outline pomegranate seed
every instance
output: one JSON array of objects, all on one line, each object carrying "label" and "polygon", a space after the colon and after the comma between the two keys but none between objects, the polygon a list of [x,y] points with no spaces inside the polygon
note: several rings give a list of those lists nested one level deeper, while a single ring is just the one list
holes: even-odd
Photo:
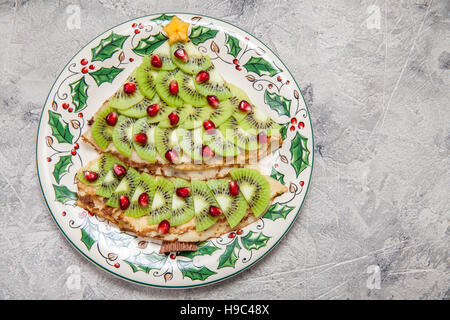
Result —
[{"label": "pomegranate seed", "polygon": [[135,140],[136,141],[142,144],[146,144],[147,140],[147,135],[144,133],[140,133],[136,134],[134,138]]},{"label": "pomegranate seed", "polygon": [[158,232],[161,234],[165,234],[169,231],[170,227],[170,223],[166,220],[164,220],[160,222],[158,226]]},{"label": "pomegranate seed", "polygon": [[88,215],[92,217],[93,216],[95,216],[93,215],[95,214],[90,211],[88,211]]},{"label": "pomegranate seed", "polygon": [[81,65],[86,65],[88,62],[88,60],[84,59],[83,59],[80,61]]},{"label": "pomegranate seed", "polygon": [[160,68],[162,66],[162,62],[159,56],[157,55],[153,55],[151,59],[151,65],[156,68]]},{"label": "pomegranate seed", "polygon": [[117,122],[118,118],[118,114],[115,112],[111,112],[106,116],[105,120],[109,126],[115,126]]},{"label": "pomegranate seed", "polygon": [[134,30],[135,34],[139,34],[140,32],[140,30],[136,29],[135,28],[135,32]]},{"label": "pomegranate seed", "polygon": [[173,112],[169,114],[168,117],[171,125],[174,126],[179,123],[179,116],[175,113],[177,112]]},{"label": "pomegranate seed", "polygon": [[149,197],[147,193],[143,193],[139,196],[138,201],[139,205],[142,207],[147,207],[149,204]]},{"label": "pomegranate seed", "polygon": [[300,181],[299,185],[302,187],[304,186],[304,181]]},{"label": "pomegranate seed", "polygon": [[152,104],[147,107],[147,114],[151,117],[152,117],[156,116],[159,111],[160,108],[158,104]]},{"label": "pomegranate seed", "polygon": [[79,149],[79,144],[77,143],[75,143],[74,146],[75,149]]},{"label": "pomegranate seed", "polygon": [[176,254],[172,253],[170,256],[171,259],[175,259],[176,258]]},{"label": "pomegranate seed", "polygon": [[67,213],[64,211],[62,212],[62,216],[66,216]]},{"label": "pomegranate seed", "polygon": [[186,198],[190,193],[190,189],[187,187],[181,187],[176,189],[176,193],[179,197],[184,198]]},{"label": "pomegranate seed", "polygon": [[291,132],[295,130],[295,127],[293,126],[291,126],[290,129]]},{"label": "pomegranate seed", "polygon": [[211,130],[212,133],[215,129],[215,125],[211,120],[207,120],[203,122],[203,126],[205,130],[209,132]]},{"label": "pomegranate seed", "polygon": [[239,62],[238,59],[234,59],[233,62],[235,65],[238,65]]},{"label": "pomegranate seed", "polygon": [[136,90],[136,84],[131,82],[128,82],[124,84],[123,89],[126,94],[133,94]]},{"label": "pomegranate seed", "polygon": [[98,174],[95,172],[89,171],[85,171],[84,174],[85,177],[88,182],[95,182],[98,178]]},{"label": "pomegranate seed", "polygon": [[202,157],[207,159],[212,157],[214,156],[214,152],[213,151],[209,146],[205,145],[202,148]]},{"label": "pomegranate seed", "polygon": [[228,237],[230,238],[234,238],[235,237],[235,233],[233,232],[229,234]]},{"label": "pomegranate seed", "polygon": [[176,151],[174,150],[168,150],[165,154],[165,158],[171,163],[175,163],[177,160],[178,159],[178,155]]},{"label": "pomegranate seed", "polygon": [[120,178],[121,177],[125,175],[127,171],[125,167],[119,164],[114,164],[113,169],[114,172],[116,176]]},{"label": "pomegranate seed", "polygon": [[88,73],[88,68],[87,67],[83,67],[81,70],[82,73],[84,74]]},{"label": "pomegranate seed", "polygon": [[291,119],[291,124],[295,125],[297,123],[297,119],[295,117]]},{"label": "pomegranate seed", "polygon": [[95,68],[95,66],[91,64],[89,67],[90,70],[94,70]]},{"label": "pomegranate seed", "polygon": [[76,150],[74,149],[72,149],[71,152],[72,155],[76,155]]},{"label": "pomegranate seed", "polygon": [[135,60],[133,58],[129,58],[129,62],[133,62]]},{"label": "pomegranate seed", "polygon": [[300,129],[304,128],[305,125],[304,122],[299,122],[298,125],[299,130]]},{"label": "pomegranate seed", "polygon": [[69,104],[67,103],[63,103],[62,105],[63,109],[67,109],[69,106]]},{"label": "pomegranate seed", "polygon": [[268,140],[267,134],[263,131],[259,133],[258,132],[257,139],[258,143],[261,144],[266,144]]},{"label": "pomegranate seed", "polygon": [[218,98],[216,97],[218,96],[212,95],[208,95],[206,98],[208,103],[211,107],[216,108],[219,106],[219,102],[220,103]]},{"label": "pomegranate seed", "polygon": [[239,103],[238,108],[239,110],[246,113],[250,113],[252,111],[252,107],[249,102],[245,101],[247,100],[243,100]]},{"label": "pomegranate seed", "polygon": [[218,207],[214,206],[210,206],[209,210],[209,214],[213,217],[216,217],[222,214],[222,212]]},{"label": "pomegranate seed", "polygon": [[120,209],[125,210],[130,206],[130,201],[128,197],[125,195],[123,195],[119,197],[119,203]]},{"label": "pomegranate seed", "polygon": [[179,90],[178,83],[176,80],[172,80],[169,84],[169,92],[174,95],[178,93]]},{"label": "pomegranate seed", "polygon": [[180,48],[174,52],[174,56],[179,59],[185,62],[187,62],[189,58],[187,53],[184,49]]},{"label": "pomegranate seed", "polygon": [[231,195],[236,196],[239,194],[239,190],[240,190],[238,185],[236,181],[232,180],[229,183],[229,191]]},{"label": "pomegranate seed", "polygon": [[203,83],[209,80],[209,73],[206,71],[200,71],[196,76],[196,78],[195,78],[198,83]]},{"label": "pomegranate seed", "polygon": [[238,234],[236,235],[241,235],[243,232],[243,230],[241,229],[236,232]]}]

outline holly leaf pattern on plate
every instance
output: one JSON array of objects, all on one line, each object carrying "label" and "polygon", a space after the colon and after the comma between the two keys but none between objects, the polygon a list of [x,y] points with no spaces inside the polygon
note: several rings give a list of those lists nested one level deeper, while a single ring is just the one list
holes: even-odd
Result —
[{"label": "holly leaf pattern on plate", "polygon": [[146,253],[141,253],[134,257],[131,257],[124,261],[131,266],[134,272],[141,270],[148,274],[152,270],[159,270],[163,267],[167,260],[167,256],[153,252],[148,254]]},{"label": "holly leaf pattern on plate", "polygon": [[91,49],[92,57],[91,61],[103,61],[111,57],[116,52],[123,48],[123,44],[129,36],[120,35],[113,32],[108,36],[100,41],[99,45]]},{"label": "holly leaf pattern on plate", "polygon": [[88,250],[90,250],[92,246],[95,242],[95,240],[83,229],[81,229],[81,233],[82,235],[81,240],[86,246]]},{"label": "holly leaf pattern on plate", "polygon": [[177,263],[179,269],[184,277],[187,277],[193,280],[205,280],[210,276],[215,274],[217,273],[213,271],[204,266],[200,267],[195,266],[192,261],[193,260],[186,261],[182,260],[178,260]]},{"label": "holly leaf pattern on plate", "polygon": [[54,168],[53,175],[55,179],[55,181],[59,184],[61,178],[64,174],[68,172],[68,168],[73,162],[72,163],[72,158],[71,154],[66,156],[61,156],[56,164]]},{"label": "holly leaf pattern on plate", "polygon": [[242,243],[243,246],[248,250],[256,249],[257,250],[262,247],[266,246],[268,241],[271,237],[266,236],[261,232],[257,233],[252,231],[249,231],[249,233],[241,239]]},{"label": "holly leaf pattern on plate", "polygon": [[218,269],[226,267],[233,267],[234,269],[237,259],[238,261],[239,256],[239,252],[241,248],[237,239],[230,244],[228,245],[227,246],[224,253],[219,257],[219,262]]},{"label": "holly leaf pattern on plate", "polygon": [[291,143],[290,150],[292,156],[291,163],[292,167],[294,168],[296,173],[298,177],[301,172],[310,165],[309,160],[309,155],[310,153],[307,147],[307,141],[308,139],[297,132],[294,138]]},{"label": "holly leaf pattern on plate", "polygon": [[179,256],[183,256],[192,259],[196,256],[207,255],[211,255],[216,251],[220,249],[214,245],[211,241],[206,241],[208,242],[203,242],[198,244],[198,250],[196,251],[186,251],[180,252]]},{"label": "holly leaf pattern on plate", "polygon": [[173,17],[173,15],[169,15],[163,14],[162,15],[156,18],[152,19],[151,20],[151,21],[160,22],[170,21]]},{"label": "holly leaf pattern on plate", "polygon": [[242,49],[239,44],[239,40],[235,37],[230,35],[231,34],[226,34],[226,46],[228,47],[229,51],[228,50],[229,54],[230,54],[236,58],[237,58],[237,56]]},{"label": "holly leaf pattern on plate", "polygon": [[272,167],[272,169],[270,177],[275,178],[273,179],[277,180],[284,185],[285,184],[284,179],[284,174],[281,173]]},{"label": "holly leaf pattern on plate", "polygon": [[215,38],[217,33],[218,33],[218,30],[215,30],[207,26],[203,26],[199,25],[200,26],[193,27],[190,35],[189,38],[195,45],[197,45],[206,41],[210,39]]},{"label": "holly leaf pattern on plate", "polygon": [[49,110],[48,112],[49,114],[49,119],[48,124],[50,127],[52,131],[52,135],[56,138],[59,143],[67,143],[71,144],[73,140],[73,136],[70,131],[68,123],[63,120],[60,114]]},{"label": "holly leaf pattern on plate", "polygon": [[269,76],[273,76],[283,71],[274,64],[268,61],[261,57],[252,57],[242,66],[249,72],[253,72],[261,76],[264,74],[268,74]]},{"label": "holly leaf pattern on plate", "polygon": [[99,87],[102,83],[107,82],[112,83],[116,76],[123,70],[122,68],[118,68],[113,66],[113,67],[109,68],[105,68],[103,67],[95,72],[91,72],[90,74],[97,84]]},{"label": "holly leaf pattern on plate", "polygon": [[264,95],[264,99],[265,103],[269,105],[271,109],[275,110],[280,116],[285,116],[289,117],[290,115],[291,100],[288,99],[276,93],[271,93],[267,90],[266,90]]},{"label": "holly leaf pattern on plate", "polygon": [[266,213],[263,217],[269,219],[273,221],[280,218],[286,219],[287,215],[295,208],[290,206],[285,205],[281,205],[278,203],[273,203],[269,208]]},{"label": "holly leaf pattern on plate", "polygon": [[82,110],[86,107],[87,103],[87,97],[88,99],[87,91],[89,87],[86,82],[84,77],[83,77],[77,81],[74,82],[69,85],[71,90],[72,101],[75,106],[75,112],[78,112]]},{"label": "holly leaf pattern on plate", "polygon": [[150,35],[149,37],[140,39],[140,40],[136,47],[132,49],[136,54],[143,56],[151,54],[152,52],[164,43],[167,39],[162,33],[158,33],[158,34],[154,36]]},{"label": "holly leaf pattern on plate", "polygon": [[285,123],[287,124],[282,125],[280,129],[280,133],[283,141],[285,140],[287,136],[287,132],[289,125],[289,123]]},{"label": "holly leaf pattern on plate", "polygon": [[55,194],[55,200],[64,204],[70,201],[76,201],[77,199],[77,193],[70,190],[65,186],[61,186],[55,185],[53,183],[53,186]]}]

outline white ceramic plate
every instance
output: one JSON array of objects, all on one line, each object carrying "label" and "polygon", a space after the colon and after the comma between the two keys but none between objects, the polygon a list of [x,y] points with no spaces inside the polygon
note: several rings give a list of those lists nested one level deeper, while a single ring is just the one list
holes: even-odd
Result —
[{"label": "white ceramic plate", "polygon": [[[180,13],[168,13],[146,16],[123,23],[101,34],[78,52],[64,68],[52,87],[42,111],[37,138],[37,168],[43,195],[54,220],[67,238],[84,256],[103,269],[126,280],[150,286],[172,288],[201,286],[226,279],[253,265],[268,253],[282,238],[291,227],[301,208],[309,186],[313,162],[313,134],[308,110],[297,84],[287,68],[273,52],[256,38],[239,28],[228,23],[211,17]],[[76,198],[75,172],[84,164],[98,156],[94,150],[80,141],[80,136],[86,128],[87,122],[105,100],[113,94],[128,76],[140,63],[143,56],[150,53],[162,38],[162,28],[174,14],[191,24],[190,39],[204,53],[208,54],[225,79],[241,87],[255,104],[264,109],[274,120],[282,125],[283,147],[259,164],[263,172],[272,176],[289,187],[289,192],[277,198],[268,211],[261,219],[241,230],[201,243],[197,252],[164,255],[158,253],[159,245],[128,233],[120,232],[116,226],[104,221],[74,205]]]}]

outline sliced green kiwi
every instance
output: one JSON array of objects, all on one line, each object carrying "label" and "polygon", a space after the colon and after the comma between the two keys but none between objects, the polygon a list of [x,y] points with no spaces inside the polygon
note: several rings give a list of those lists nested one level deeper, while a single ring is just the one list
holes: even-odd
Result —
[{"label": "sliced green kiwi", "polygon": [[156,87],[156,79],[158,75],[158,71],[152,70],[149,57],[148,56],[143,58],[141,65],[137,68],[136,73],[136,80],[138,85],[141,92],[146,98],[151,99],[153,98],[156,92],[155,85]]},{"label": "sliced green kiwi", "polygon": [[122,195],[126,195],[131,199],[132,196],[140,180],[140,175],[136,170],[132,168],[128,168],[126,175],[122,178],[120,182],[106,203],[109,207],[119,208],[119,199]]},{"label": "sliced green kiwi", "polygon": [[[201,71],[209,68],[212,64],[209,56],[201,54],[192,42],[188,42],[186,43],[182,42],[178,42],[171,45],[170,48],[172,61],[182,70],[187,73],[194,75]],[[186,62],[183,61],[174,56],[174,52],[178,49],[184,49],[188,56],[188,61]]]},{"label": "sliced green kiwi", "polygon": [[158,55],[161,60],[162,64],[161,68],[153,67],[150,63],[150,67],[155,70],[173,70],[177,68],[177,66],[172,60],[170,53],[170,46],[167,40],[156,49],[149,55],[149,58],[150,62],[153,55]]},{"label": "sliced green kiwi", "polygon": [[242,168],[237,169],[232,169],[230,172],[232,179],[236,181],[242,194],[247,202],[253,213],[257,217],[264,213],[268,206],[270,201],[270,185],[266,178],[258,171],[256,169]]},{"label": "sliced green kiwi", "polygon": [[179,92],[175,94],[170,93],[169,89],[169,85],[172,81],[176,81],[175,76],[177,73],[177,69],[172,71],[160,71],[156,80],[156,90],[161,99],[165,101],[169,105],[173,107],[181,107],[185,101],[180,97]]},{"label": "sliced green kiwi", "polygon": [[[130,204],[129,208],[125,210],[125,215],[131,217],[140,217],[145,215],[149,213],[152,202],[152,191],[154,187],[155,182],[155,178],[146,173],[142,173],[140,176],[140,179],[133,194],[130,199]],[[139,198],[143,193],[147,193],[149,197],[149,205],[144,207],[139,204]]]},{"label": "sliced green kiwi", "polygon": [[233,117],[231,117],[222,124],[219,128],[225,138],[236,145],[240,148],[247,150],[253,151],[258,149],[259,145],[258,144],[258,140],[256,131],[252,130],[244,131]]},{"label": "sliced green kiwi", "polygon": [[186,154],[197,163],[201,164],[203,160],[202,152],[203,142],[203,128],[200,127],[192,130],[188,130],[180,128],[177,130],[178,140],[179,145],[183,151],[184,154]]},{"label": "sliced green kiwi", "polygon": [[108,153],[107,153],[100,156],[86,171],[94,172],[98,175],[96,180],[92,183],[85,179],[84,172],[80,172],[76,175],[79,181],[86,185],[99,186],[108,172],[112,167],[115,161],[115,157]]},{"label": "sliced green kiwi", "polygon": [[240,154],[240,149],[233,143],[225,138],[220,130],[216,130],[212,132],[203,131],[203,140],[204,144],[208,145],[215,153],[220,155],[224,157],[232,157]]},{"label": "sliced green kiwi", "polygon": [[185,113],[181,115],[185,118],[180,126],[181,127],[187,129],[192,129],[196,128],[201,127],[204,121],[208,119],[209,119],[213,120],[210,118],[213,112],[213,110],[211,107],[207,106],[208,107],[198,107],[194,108],[194,107],[187,109]]},{"label": "sliced green kiwi", "polygon": [[208,187],[205,181],[191,181],[191,192],[193,197],[194,209],[196,221],[196,231],[202,231],[207,229],[216,223],[219,217],[212,217],[209,212],[211,206],[215,206],[219,208],[219,205],[215,199],[211,191]]},{"label": "sliced green kiwi", "polygon": [[140,158],[148,161],[152,163],[156,162],[156,155],[157,155],[155,143],[155,136],[154,134],[157,124],[148,122],[149,117],[139,118],[133,126],[133,131],[132,135],[133,137],[140,133],[146,134],[147,138],[147,142],[144,144],[138,142],[133,139],[133,145],[136,152]]},{"label": "sliced green kiwi", "polygon": [[220,126],[221,124],[230,118],[233,113],[233,108],[229,100],[225,100],[220,102],[219,106],[215,108],[210,108],[213,110],[209,119],[210,120],[214,123],[216,127]]},{"label": "sliced green kiwi", "polygon": [[100,148],[100,149],[105,150],[109,145],[112,140],[112,133],[114,127],[110,126],[106,121],[106,118],[108,114],[115,111],[112,107],[107,106],[99,112],[95,118],[94,122],[92,126],[92,130],[91,133],[93,138],[96,143]]},{"label": "sliced green kiwi", "polygon": [[128,117],[137,118],[141,118],[147,116],[147,107],[150,105],[161,102],[160,101],[159,97],[160,96],[156,95],[151,99],[145,98],[140,102],[133,106],[127,109],[123,110],[118,110],[119,113]]},{"label": "sliced green kiwi", "polygon": [[245,199],[241,193],[236,196],[231,195],[229,189],[229,179],[216,179],[207,181],[207,185],[213,194],[219,206],[226,218],[231,228],[234,228],[242,219],[246,215],[247,209],[247,203]]},{"label": "sliced green kiwi", "polygon": [[200,107],[207,106],[208,103],[205,96],[201,95],[195,88],[193,75],[187,74],[180,70],[176,75],[175,78],[178,82],[179,88],[179,96],[187,103],[191,104],[196,107]]},{"label": "sliced green kiwi", "polygon": [[233,107],[233,116],[239,123],[247,114],[247,113],[240,110],[239,111],[239,106],[240,102],[244,100],[251,104],[250,99],[246,93],[240,88],[230,83],[226,83],[229,88],[231,92],[231,97],[229,100],[231,104]]},{"label": "sliced green kiwi", "polygon": [[208,70],[209,76],[209,80],[203,83],[199,83],[196,81],[194,81],[194,85],[199,93],[205,96],[211,95],[215,95],[220,100],[225,100],[231,98],[231,93],[219,72],[212,66]]},{"label": "sliced green kiwi", "polygon": [[165,156],[166,152],[172,149],[176,149],[177,152],[179,152],[178,139],[177,131],[169,128],[164,128],[156,127],[154,131],[154,136],[156,149],[160,156],[165,160]]},{"label": "sliced green kiwi", "polygon": [[166,179],[158,176],[153,186],[152,192],[153,200],[151,206],[147,223],[151,225],[160,223],[163,220],[169,220],[171,216],[172,207],[173,189],[173,183]]},{"label": "sliced green kiwi", "polygon": [[191,220],[195,216],[194,209],[192,193],[188,195],[188,196],[184,198],[180,197],[175,193],[178,188],[185,188],[183,187],[189,188],[191,187],[189,182],[180,178],[176,178],[172,181],[174,186],[174,190],[172,202],[172,209],[170,221],[170,226],[177,226],[185,223]]},{"label": "sliced green kiwi", "polygon": [[129,157],[133,150],[133,126],[136,120],[137,119],[127,117],[122,115],[120,115],[116,124],[113,131],[112,138],[113,143],[115,147],[119,152],[125,156]]},{"label": "sliced green kiwi", "polygon": [[133,72],[127,79],[124,83],[133,82],[136,86],[136,90],[132,94],[128,94],[124,92],[124,85],[122,85],[109,101],[108,105],[116,109],[121,110],[127,109],[138,103],[144,99],[144,95],[140,92],[138,84],[136,80],[136,72]]},{"label": "sliced green kiwi", "polygon": [[280,130],[280,125],[274,121],[261,110],[257,108],[253,108],[253,111],[243,118],[239,123],[242,129],[248,132],[252,132],[254,131],[259,132],[263,131],[268,135],[266,136],[271,136],[273,132]]}]

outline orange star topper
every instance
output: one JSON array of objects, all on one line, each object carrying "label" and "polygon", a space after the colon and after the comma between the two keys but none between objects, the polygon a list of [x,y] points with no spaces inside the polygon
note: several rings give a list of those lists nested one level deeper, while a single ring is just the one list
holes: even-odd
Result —
[{"label": "orange star topper", "polygon": [[183,42],[188,42],[188,33],[189,23],[181,21],[177,16],[174,16],[170,22],[170,23],[166,25],[163,29],[165,31],[169,38],[169,43],[172,44],[176,42],[182,41]]}]

